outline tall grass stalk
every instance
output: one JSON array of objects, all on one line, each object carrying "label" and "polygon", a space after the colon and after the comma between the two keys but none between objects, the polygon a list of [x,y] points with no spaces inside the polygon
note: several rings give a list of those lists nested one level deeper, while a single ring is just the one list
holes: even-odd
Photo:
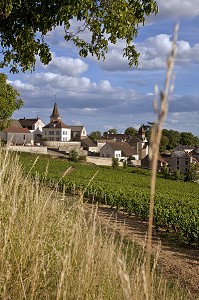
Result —
[{"label": "tall grass stalk", "polygon": [[[134,253],[133,247],[124,247],[123,241],[117,238],[114,233],[110,233],[108,229],[102,227],[96,217],[96,209],[90,214],[85,211],[82,201],[78,198],[69,198],[57,191],[48,190],[39,179],[25,178],[17,156],[6,151],[0,150],[0,243],[0,299],[4,300],[11,299],[53,299],[82,300],[111,299],[116,300],[129,299],[144,300],[147,286],[143,280],[142,271],[144,267],[142,250],[138,258]],[[157,278],[154,272],[152,293],[148,295],[150,299],[174,300],[183,299],[174,288],[171,293],[162,277]]]},{"label": "tall grass stalk", "polygon": [[[157,123],[156,121],[152,128],[149,149],[149,153],[152,167],[151,180],[151,189],[150,200],[149,215],[149,219],[147,239],[147,255],[146,270],[148,286],[148,290],[151,285],[150,281],[151,279],[151,274],[150,267],[151,263],[152,245],[152,235],[153,215],[154,205],[155,189],[156,181],[157,165],[159,152],[159,148],[161,139],[163,123],[167,115],[168,107],[168,99],[170,95],[173,90],[173,85],[170,85],[174,63],[176,55],[176,45],[179,25],[177,24],[174,30],[174,35],[171,52],[167,60],[167,68],[165,82],[164,90],[160,94],[160,107],[158,107],[158,103],[157,99],[158,95],[158,88],[159,87],[155,86],[155,90],[154,109],[157,114]],[[148,296],[146,296],[146,300],[149,300]]]}]

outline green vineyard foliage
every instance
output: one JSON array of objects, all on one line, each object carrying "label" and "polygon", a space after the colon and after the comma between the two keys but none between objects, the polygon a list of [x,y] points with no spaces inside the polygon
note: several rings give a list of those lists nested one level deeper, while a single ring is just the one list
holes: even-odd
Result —
[{"label": "green vineyard foliage", "polygon": [[[21,159],[25,173],[29,173],[33,176],[38,175],[44,180],[53,184],[57,184],[61,187],[65,187],[66,192],[71,193],[83,192],[85,197],[90,198],[101,203],[109,205],[118,209],[122,209],[130,215],[135,215],[144,220],[148,220],[150,193],[150,172],[146,170],[141,171],[130,168],[122,168],[114,170],[110,167],[101,167],[87,164],[73,163],[63,159],[55,159],[43,157],[39,158],[35,163],[35,155],[20,154]],[[167,233],[175,234],[179,238],[187,243],[199,246],[199,185],[195,183],[168,180],[168,179],[157,178],[154,208],[154,224],[157,230],[160,228],[164,229]],[[66,172],[70,168],[70,172]]]}]

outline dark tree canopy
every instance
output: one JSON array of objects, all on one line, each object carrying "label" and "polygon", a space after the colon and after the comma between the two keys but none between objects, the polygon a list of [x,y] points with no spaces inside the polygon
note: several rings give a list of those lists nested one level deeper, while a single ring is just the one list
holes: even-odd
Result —
[{"label": "dark tree canopy", "polygon": [[126,127],[125,134],[126,134],[133,137],[137,136],[138,133],[136,129],[132,127],[128,127],[127,129]]},{"label": "dark tree canopy", "polygon": [[101,136],[101,132],[99,131],[94,131],[90,133],[89,136],[92,140],[95,140]]},{"label": "dark tree canopy", "polygon": [[14,111],[18,109],[23,105],[23,101],[19,98],[19,94],[11,85],[6,82],[7,77],[4,73],[0,73],[0,131],[9,126],[10,120]]},{"label": "dark tree canopy", "polygon": [[[75,45],[80,48],[79,54],[84,58],[90,53],[98,58],[104,58],[105,54],[108,50],[108,42],[116,43],[118,39],[122,39],[126,42],[126,46],[123,51],[123,55],[128,57],[130,65],[137,65],[139,56],[131,42],[137,35],[141,22],[144,26],[145,17],[158,12],[157,3],[153,0],[83,0],[56,0],[58,1],[46,0],[35,1],[29,0],[23,1],[15,0],[8,0],[0,2],[0,37],[2,57],[1,67],[8,66],[11,72],[25,71],[29,69],[34,70],[36,60],[35,55],[39,55],[41,62],[45,64],[49,63],[51,59],[51,55],[49,46],[45,41],[46,34],[57,26],[64,26],[65,32],[65,41],[73,41]],[[70,20],[74,18],[82,22],[77,32],[72,32],[70,28]],[[91,38],[90,42],[83,40],[79,34],[87,28],[91,33]]]}]

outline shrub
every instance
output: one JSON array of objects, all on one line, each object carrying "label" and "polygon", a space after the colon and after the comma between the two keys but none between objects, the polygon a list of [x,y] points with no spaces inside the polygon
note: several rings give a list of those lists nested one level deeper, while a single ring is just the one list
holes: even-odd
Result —
[{"label": "shrub", "polygon": [[113,169],[117,169],[119,166],[119,162],[118,158],[114,158],[113,156],[112,161],[112,167]]}]

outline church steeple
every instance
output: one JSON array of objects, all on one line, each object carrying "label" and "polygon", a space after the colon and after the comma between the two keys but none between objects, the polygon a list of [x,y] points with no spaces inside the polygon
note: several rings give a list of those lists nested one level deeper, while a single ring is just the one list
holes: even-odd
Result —
[{"label": "church steeple", "polygon": [[60,122],[61,120],[61,116],[59,114],[57,103],[55,103],[54,106],[52,114],[50,117],[50,122]]}]

